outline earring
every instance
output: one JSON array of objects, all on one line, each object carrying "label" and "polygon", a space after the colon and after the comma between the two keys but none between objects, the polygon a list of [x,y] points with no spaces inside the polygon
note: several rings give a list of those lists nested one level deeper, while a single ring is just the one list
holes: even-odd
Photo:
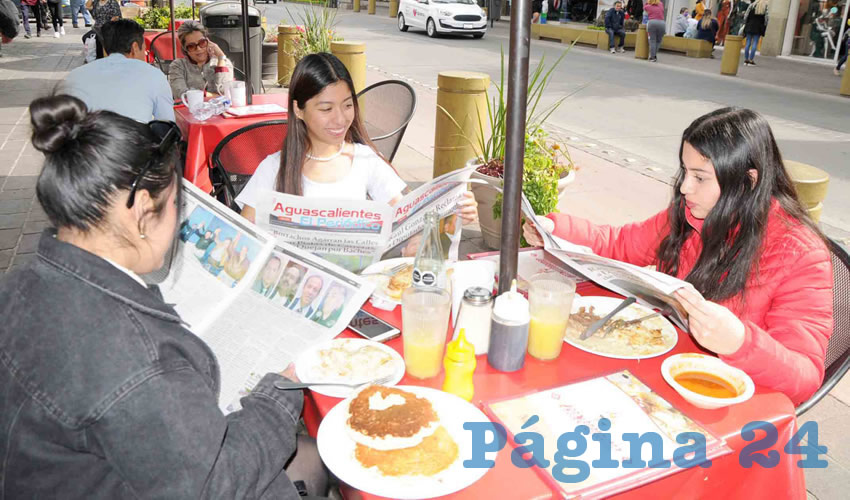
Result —
[{"label": "earring", "polygon": [[146,235],[144,234],[140,234],[140,238],[143,239],[147,238],[146,237]]}]

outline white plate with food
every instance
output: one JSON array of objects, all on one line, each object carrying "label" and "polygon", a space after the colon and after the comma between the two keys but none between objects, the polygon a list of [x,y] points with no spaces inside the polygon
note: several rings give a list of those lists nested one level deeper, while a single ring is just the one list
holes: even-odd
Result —
[{"label": "white plate with food", "polygon": [[[399,382],[404,375],[405,369],[404,361],[398,352],[383,344],[363,339],[346,339],[334,339],[309,348],[298,357],[295,364],[295,371],[299,380],[317,383],[364,383],[386,376],[393,376],[385,385],[393,385]],[[312,391],[332,397],[343,398],[349,397],[356,390],[350,387],[338,385],[311,386]]]},{"label": "white plate with food", "polygon": [[[394,499],[417,499],[437,497],[450,494],[465,488],[480,479],[490,469],[484,468],[463,468],[463,461],[472,458],[472,443],[469,432],[463,429],[464,422],[490,422],[484,413],[468,402],[452,394],[429,388],[414,386],[385,387],[379,386],[367,386],[354,397],[337,404],[324,418],[318,431],[317,444],[321,458],[330,471],[342,481],[361,491]],[[497,452],[486,452],[487,460],[494,460]]]},{"label": "white plate with food", "polygon": [[572,311],[565,335],[565,342],[581,350],[606,357],[620,359],[644,359],[659,356],[668,352],[674,348],[678,340],[677,329],[663,316],[655,316],[637,324],[612,329],[608,334],[604,334],[605,326],[618,319],[626,321],[638,319],[653,313],[651,309],[635,303],[620,312],[595,333],[585,340],[579,338],[588,325],[602,318],[622,302],[621,298],[594,296],[576,297],[572,305]]},{"label": "white plate with food", "polygon": [[[375,284],[375,289],[373,293],[373,305],[379,307],[382,302],[392,307],[401,304],[401,296],[404,290],[412,285],[413,257],[400,257],[377,262],[364,269],[361,274]],[[399,268],[395,273],[389,274],[393,268]]]}]

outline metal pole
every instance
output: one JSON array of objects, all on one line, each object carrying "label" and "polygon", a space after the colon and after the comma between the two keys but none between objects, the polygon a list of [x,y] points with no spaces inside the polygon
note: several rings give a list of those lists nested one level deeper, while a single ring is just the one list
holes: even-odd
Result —
[{"label": "metal pole", "polygon": [[174,0],[169,0],[170,14],[170,18],[171,22],[170,26],[172,43],[172,60],[176,60],[178,57],[177,52],[177,48],[175,28]]},{"label": "metal pole", "polygon": [[244,56],[243,70],[245,77],[246,101],[246,105],[251,105],[253,93],[251,72],[250,63],[250,47],[249,24],[249,17],[248,0],[241,0],[242,12],[243,44],[243,58]]},{"label": "metal pole", "polygon": [[195,20],[195,0],[192,0],[191,3],[192,16],[192,20]]},{"label": "metal pole", "polygon": [[531,0],[513,0],[511,6],[511,14],[506,123],[506,143],[500,257],[499,294],[509,290],[512,282],[516,276],[520,235],[520,215],[525,137],[526,105],[528,82],[529,55],[530,41]]}]

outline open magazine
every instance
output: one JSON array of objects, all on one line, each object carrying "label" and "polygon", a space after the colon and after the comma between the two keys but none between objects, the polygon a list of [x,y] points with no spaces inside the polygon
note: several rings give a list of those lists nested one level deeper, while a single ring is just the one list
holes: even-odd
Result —
[{"label": "open magazine", "polygon": [[436,211],[440,220],[439,229],[445,259],[457,260],[462,225],[456,213],[456,205],[463,197],[473,166],[448,173],[428,182],[409,193],[393,206],[370,200],[342,200],[330,198],[310,198],[285,194],[269,190],[264,191],[258,204],[256,217],[257,225],[282,241],[295,245],[349,270],[357,272],[380,260],[397,257],[415,257],[424,224],[424,213]]},{"label": "open magazine", "polygon": [[283,371],[303,350],[339,335],[372,292],[375,285],[335,265],[275,238],[257,227],[184,180],[178,231],[169,266],[147,279],[158,282],[165,301],[172,303],[188,327],[209,345],[221,366],[220,408],[226,412],[238,409],[238,399],[252,389],[266,373]]},{"label": "open magazine", "polygon": [[688,317],[687,313],[672,293],[683,287],[694,289],[691,284],[660,272],[596,255],[588,248],[570,243],[547,232],[543,226],[538,222],[529,202],[523,194],[522,199],[522,211],[542,236],[545,250],[568,266],[571,270],[602,286],[622,295],[635,297],[640,303],[654,309],[659,309],[682,329],[688,331]]}]

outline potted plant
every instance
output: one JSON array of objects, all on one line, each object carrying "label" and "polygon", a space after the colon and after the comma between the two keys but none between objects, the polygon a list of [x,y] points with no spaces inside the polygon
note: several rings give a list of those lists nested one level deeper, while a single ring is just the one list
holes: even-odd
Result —
[{"label": "potted plant", "polygon": [[[298,31],[298,36],[292,40],[291,52],[285,51],[285,55],[292,56],[296,65],[304,56],[312,53],[331,52],[331,42],[344,40],[336,32],[334,28],[336,23],[336,11],[328,8],[326,3],[318,10],[311,5],[303,14],[299,14],[300,23],[292,23]],[[279,84],[286,86],[291,75],[277,75]],[[284,20],[281,20],[281,25],[291,24]],[[291,13],[287,10],[289,17],[294,19]],[[277,32],[273,37],[277,42]]]},{"label": "potted plant", "polygon": [[[548,118],[562,103],[566,96],[544,111],[538,111],[538,106],[547,86],[552,73],[569,50],[569,47],[548,70],[543,57],[529,77],[523,177],[523,192],[537,214],[544,215],[557,210],[559,195],[575,177],[575,168],[566,146],[557,140],[551,138],[542,126]],[[483,182],[474,182],[471,187],[479,206],[479,221],[485,244],[492,248],[498,248],[500,244],[501,228],[502,197],[499,188],[503,185],[506,132],[505,72],[504,55],[502,53],[500,82],[494,85],[497,94],[487,101],[487,117],[490,135],[485,137],[484,124],[479,124],[480,131],[478,143],[470,142],[477,156],[469,161],[469,165],[479,165],[470,177]],[[460,131],[462,129],[457,121],[441,108]]]}]

